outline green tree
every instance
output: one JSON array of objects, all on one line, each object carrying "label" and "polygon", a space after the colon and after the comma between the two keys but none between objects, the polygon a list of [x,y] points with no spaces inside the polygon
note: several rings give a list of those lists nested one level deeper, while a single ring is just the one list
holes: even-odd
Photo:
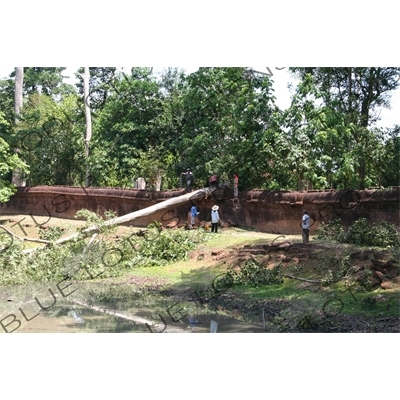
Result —
[{"label": "green tree", "polygon": [[[14,124],[17,125],[19,124],[21,112],[23,107],[23,93],[24,71],[24,67],[15,67],[14,104]],[[11,182],[17,186],[25,186],[26,183],[23,171],[19,169],[15,169],[12,174]],[[17,154],[21,153],[17,147],[13,150]]]},{"label": "green tree", "polygon": [[393,129],[386,129],[383,133],[384,140],[383,141],[383,147],[380,158],[376,158],[376,170],[379,171],[379,185],[384,187],[395,186],[400,186],[400,125],[396,125]]},{"label": "green tree", "polygon": [[[117,72],[115,67],[89,67],[90,77],[89,85],[90,103],[91,110],[95,113],[103,108],[109,96],[112,92],[114,87],[114,83],[118,78]],[[74,74],[78,78],[78,82],[76,85],[78,89],[78,93],[83,97],[84,95],[83,74],[84,70],[81,68]]]},{"label": "green tree", "polygon": [[64,94],[70,94],[74,92],[73,87],[63,82],[64,77],[62,74],[66,67],[24,67],[24,94],[27,95],[34,93],[40,93],[49,96],[58,96]]},{"label": "green tree", "polygon": [[321,99],[321,92],[314,83],[310,75],[306,75],[298,85],[292,98],[291,106],[281,114],[278,128],[273,138],[273,142],[267,144],[275,149],[276,155],[274,162],[274,174],[280,177],[279,183],[281,188],[302,190],[307,189],[317,189],[332,188],[338,185],[337,177],[341,176],[341,181],[346,181],[349,171],[350,179],[354,176],[354,171],[346,164],[346,144],[351,136],[349,129],[343,122],[342,115],[333,114],[331,108],[318,105]]},{"label": "green tree", "polygon": [[3,113],[3,117],[8,123],[12,124],[15,118],[14,111],[14,96],[15,86],[14,79],[10,77],[0,80],[0,109]]},{"label": "green tree", "polygon": [[[10,183],[10,176],[13,170],[18,170],[27,173],[29,170],[27,165],[21,160],[17,154],[11,152],[9,144],[2,138],[0,136],[0,202],[5,202],[9,201],[10,197],[16,192],[16,186]],[[10,125],[6,120],[3,113],[0,110],[0,132],[3,133],[9,131]]]},{"label": "green tree", "polygon": [[192,167],[194,173],[202,182],[207,183],[211,173],[216,173],[222,176],[232,177],[235,172],[241,177],[240,182],[241,187],[268,187],[269,183],[268,174],[270,167],[268,155],[263,145],[266,137],[270,135],[274,128],[278,111],[274,103],[274,97],[272,93],[272,83],[267,76],[249,76],[245,68],[202,68],[187,77],[188,89],[184,99],[184,106],[183,133],[179,143],[181,162]]},{"label": "green tree", "polygon": [[353,187],[364,188],[373,182],[369,160],[371,156],[370,152],[373,147],[371,141],[375,143],[376,139],[370,129],[379,118],[379,108],[384,107],[389,107],[391,93],[399,86],[398,77],[400,73],[400,67],[372,67],[324,68],[310,67],[306,68],[294,67],[290,69],[304,80],[309,76],[318,90],[318,97],[324,107],[334,112],[335,118],[325,124],[326,131],[333,128],[339,134],[342,145],[341,175],[345,183]]},{"label": "green tree", "polygon": [[56,101],[44,94],[34,93],[27,98],[21,118],[13,136],[13,141],[18,147],[23,158],[30,167],[30,174],[28,178],[28,185],[73,185],[83,182],[85,175],[84,158],[84,122],[82,118],[83,105],[76,94],[67,96],[61,101]]},{"label": "green tree", "polygon": [[147,68],[134,68],[131,75],[121,74],[113,81],[113,88],[108,97],[103,108],[98,113],[93,124],[93,131],[91,165],[91,173],[96,181],[96,185],[119,186],[131,186],[133,177],[138,169],[136,159],[137,150],[145,152],[151,148],[156,148],[161,145],[163,139],[160,135],[155,122],[162,110],[162,104],[158,83],[154,77]]},{"label": "green tree", "polygon": [[181,173],[187,167],[182,162],[180,155],[181,144],[185,119],[184,99],[188,92],[188,85],[186,81],[186,76],[184,71],[178,68],[167,68],[162,73],[158,81],[159,87],[161,106],[161,111],[154,120],[154,129],[157,133],[160,139],[160,146],[158,162],[161,162],[163,166],[163,188],[177,188]]}]

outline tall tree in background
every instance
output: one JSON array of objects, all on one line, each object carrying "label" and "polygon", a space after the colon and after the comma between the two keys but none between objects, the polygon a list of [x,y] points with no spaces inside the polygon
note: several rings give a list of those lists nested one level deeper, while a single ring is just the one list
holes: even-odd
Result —
[{"label": "tall tree in background", "polygon": [[377,162],[381,161],[378,166],[379,176],[379,184],[385,187],[394,186],[400,186],[400,125],[396,124],[394,128],[384,130],[384,135],[386,139],[384,143],[383,157]]},{"label": "tall tree in background", "polygon": [[22,67],[16,67],[15,70],[15,82],[14,103],[15,122],[16,124],[18,120],[22,109],[23,103],[23,92],[24,72],[24,68]]},{"label": "tall tree in background", "polygon": [[159,88],[161,103],[161,111],[154,120],[154,128],[161,138],[161,143],[159,155],[162,156],[159,160],[163,166],[163,187],[168,188],[173,188],[177,187],[182,171],[186,170],[187,165],[183,164],[180,154],[180,150],[183,132],[185,117],[184,101],[185,97],[188,93],[188,86],[185,73],[182,69],[169,67],[171,68],[164,69],[159,81]]},{"label": "tall tree in background", "polygon": [[162,111],[162,101],[158,83],[154,76],[149,72],[148,68],[133,68],[130,75],[118,74],[113,82],[113,86],[103,108],[97,113],[93,126],[95,134],[92,145],[91,166],[91,173],[100,185],[128,187],[132,185],[132,179],[138,176],[139,171],[137,157],[146,154],[146,158],[152,157],[163,151],[160,147],[164,140],[166,133],[157,128],[158,124],[157,119]]},{"label": "tall tree in background", "polygon": [[[23,91],[24,71],[24,67],[15,67],[15,80],[14,103],[14,124],[17,125],[19,120],[23,105]],[[11,183],[17,186],[25,186],[26,184],[23,174],[23,171],[20,169],[16,169],[12,174],[12,178]],[[19,153],[19,149],[15,148],[14,152],[17,154]]]},{"label": "tall tree in background", "polygon": [[24,72],[24,93],[27,95],[34,93],[44,94],[55,98],[60,95],[68,93],[69,94],[73,92],[71,85],[65,84],[63,81],[64,76],[62,74],[66,67],[25,67]]},{"label": "tall tree in background", "polygon": [[[359,188],[379,185],[394,186],[399,184],[399,127],[383,129],[374,126],[382,106],[389,106],[391,92],[398,84],[400,68],[292,68],[293,72],[300,75],[301,80],[294,93],[290,109],[281,112],[275,105],[271,77],[249,74],[247,68],[202,68],[188,76],[178,68],[169,68],[160,76],[154,75],[151,68],[134,68],[128,73],[119,73],[115,67],[89,67],[89,80],[83,67],[79,71],[77,89],[67,88],[62,80],[63,68],[28,67],[23,69],[23,108],[15,109],[17,92],[21,94],[20,72],[12,72],[9,78],[0,80],[0,108],[2,115],[0,135],[11,149],[19,149],[21,158],[30,165],[29,184],[82,184],[88,159],[86,178],[93,177],[87,185],[131,187],[133,180],[141,176],[159,190],[162,175],[162,189],[178,188],[180,172],[191,165],[199,185],[206,184],[211,172],[231,178],[233,173],[240,175],[240,188],[285,189]],[[11,172],[2,179],[11,181]]]},{"label": "tall tree in background", "polygon": [[85,151],[86,159],[86,187],[90,186],[91,182],[90,175],[90,167],[89,163],[90,147],[90,143],[92,135],[92,126],[90,104],[90,97],[89,88],[90,76],[89,67],[84,67],[84,73],[83,77],[84,85],[85,112],[86,126]]},{"label": "tall tree in background", "polygon": [[[117,78],[116,69],[115,67],[89,67],[90,78],[89,82],[90,108],[94,114],[99,111],[104,107],[109,96],[112,92],[114,87],[114,82]],[[77,86],[79,94],[83,96],[84,94],[84,84],[83,77],[84,69],[80,68],[75,74],[78,79]]]},{"label": "tall tree in background", "polygon": [[[10,198],[16,191],[14,184],[10,184],[9,180],[3,179],[3,176],[8,174],[9,172],[17,170],[23,172],[28,172],[28,168],[26,164],[19,158],[17,154],[12,154],[10,150],[9,146],[4,139],[0,138],[0,202],[8,202]],[[4,124],[5,122],[0,111],[0,129],[3,122]]]},{"label": "tall tree in background", "polygon": [[64,97],[59,101],[55,101],[52,97],[38,93],[32,93],[24,102],[23,117],[14,131],[14,138],[20,151],[21,156],[30,166],[30,174],[28,180],[29,186],[40,185],[84,185],[85,169],[85,157],[83,149],[85,148],[85,121],[83,117],[83,102],[76,93]]},{"label": "tall tree in background", "polygon": [[277,109],[275,105],[271,80],[266,76],[259,76],[249,77],[245,68],[202,68],[187,77],[188,86],[187,93],[184,98],[184,108],[183,133],[179,141],[179,145],[182,161],[186,164],[191,166],[194,173],[206,184],[211,173],[216,173],[224,179],[231,178],[235,172],[241,177],[240,184],[242,188],[249,187],[268,188],[270,183],[270,155],[266,150],[265,141],[272,133],[276,119]]},{"label": "tall tree in background", "polygon": [[368,161],[370,157],[366,143],[370,141],[371,135],[369,129],[379,118],[378,110],[382,107],[390,108],[390,100],[391,94],[399,85],[398,79],[400,68],[396,67],[356,67],[340,68],[294,67],[290,69],[304,80],[308,74],[312,77],[314,83],[319,90],[320,97],[323,101],[324,106],[334,111],[337,116],[329,127],[334,127],[338,124],[344,124],[348,128],[349,136],[341,138],[347,150],[348,157],[346,162],[351,164],[350,169],[354,168],[357,175],[357,186],[361,189],[365,188],[372,181],[368,177]]}]

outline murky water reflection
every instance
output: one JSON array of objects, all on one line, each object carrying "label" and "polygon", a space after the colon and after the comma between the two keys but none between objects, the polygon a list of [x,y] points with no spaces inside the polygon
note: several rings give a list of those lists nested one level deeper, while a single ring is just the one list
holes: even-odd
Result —
[{"label": "murky water reflection", "polygon": [[[223,313],[198,309],[187,303],[178,304],[173,299],[152,293],[135,291],[128,287],[110,288],[93,292],[92,289],[80,292],[80,296],[71,296],[64,298],[57,293],[53,298],[47,287],[23,287],[2,289],[0,296],[0,332],[29,333],[140,333],[160,332],[169,333],[209,333],[213,331],[218,333],[249,332],[264,332],[262,324],[245,322],[240,317],[234,318]],[[40,307],[39,303],[49,308],[45,310]]]}]

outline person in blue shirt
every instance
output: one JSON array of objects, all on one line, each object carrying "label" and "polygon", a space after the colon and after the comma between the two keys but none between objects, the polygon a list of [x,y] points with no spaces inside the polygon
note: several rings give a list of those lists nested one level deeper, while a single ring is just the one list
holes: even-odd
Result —
[{"label": "person in blue shirt", "polygon": [[194,203],[191,209],[191,224],[193,228],[196,224],[196,220],[199,213],[197,210],[197,205]]}]

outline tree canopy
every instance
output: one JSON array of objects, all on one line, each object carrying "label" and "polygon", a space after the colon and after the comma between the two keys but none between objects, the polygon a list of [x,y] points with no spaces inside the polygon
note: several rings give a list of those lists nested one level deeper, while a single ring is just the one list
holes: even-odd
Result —
[{"label": "tree canopy", "polygon": [[[399,87],[400,67],[343,68],[293,67],[289,69],[301,80],[293,92],[291,106],[282,111],[277,105],[273,87],[273,76],[252,73],[248,68],[237,67],[201,68],[190,74],[179,68],[167,68],[160,73],[150,68],[132,68],[128,74],[115,67],[90,67],[89,98],[84,98],[82,69],[76,71],[77,82],[75,86],[65,83],[63,77],[64,67],[24,67],[23,106],[16,124],[13,105],[15,73],[0,81],[0,98],[1,178],[4,186],[10,179],[10,167],[29,169],[27,185],[79,185],[84,183],[87,163],[93,186],[132,187],[134,180],[141,175],[154,188],[172,189],[178,187],[180,173],[188,167],[192,167],[198,186],[206,185],[211,174],[218,174],[222,180],[233,180],[233,174],[239,175],[239,188],[283,189],[287,190],[360,188],[399,185],[400,125],[378,129],[376,124],[382,107],[390,107],[391,94]],[[85,152],[85,103],[90,105],[92,113],[92,136],[89,152]],[[19,154],[10,153],[11,148],[18,148]]]}]

